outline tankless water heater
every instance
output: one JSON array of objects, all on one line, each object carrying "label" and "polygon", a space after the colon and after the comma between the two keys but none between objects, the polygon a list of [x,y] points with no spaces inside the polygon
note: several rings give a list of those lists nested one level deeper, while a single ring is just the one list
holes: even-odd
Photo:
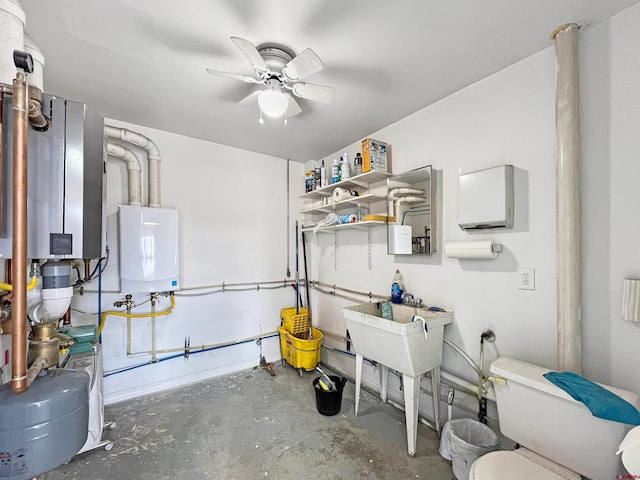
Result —
[{"label": "tankless water heater", "polygon": [[179,278],[180,271],[179,238],[179,211],[174,209],[127,206],[119,206],[119,243],[120,289],[122,293],[150,293],[157,292],[174,291],[180,289]]},{"label": "tankless water heater", "polygon": [[[28,130],[28,206],[27,257],[36,259],[59,258],[99,258],[104,256],[105,235],[103,214],[106,201],[104,119],[83,104],[43,93],[42,106],[43,114],[51,119],[51,127],[45,131]],[[0,211],[0,258],[12,258],[13,131],[12,98],[9,93],[3,96],[2,115],[3,160],[2,173],[2,207]]]}]

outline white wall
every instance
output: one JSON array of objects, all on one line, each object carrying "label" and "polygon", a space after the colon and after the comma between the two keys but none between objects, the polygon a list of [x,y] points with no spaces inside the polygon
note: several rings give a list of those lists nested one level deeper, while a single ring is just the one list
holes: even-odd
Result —
[{"label": "white wall", "polygon": [[[375,139],[391,143],[393,171],[397,173],[430,164],[438,173],[441,200],[438,213],[438,252],[431,257],[388,256],[386,252],[385,227],[377,227],[373,233],[373,269],[367,270],[366,232],[339,232],[339,268],[333,269],[333,235],[316,236],[318,268],[315,275],[322,281],[359,290],[388,294],[395,269],[399,268],[405,278],[405,290],[421,298],[428,304],[452,308],[455,313],[454,324],[446,328],[446,335],[477,360],[479,356],[479,339],[483,329],[490,328],[495,332],[500,353],[519,356],[552,368],[556,360],[555,228],[554,52],[547,49],[371,135]],[[516,228],[475,234],[464,233],[457,225],[457,180],[459,172],[468,172],[509,163],[515,166],[520,201],[516,207]],[[494,260],[459,260],[443,257],[442,246],[448,241],[492,239],[504,245],[504,251]],[[320,325],[344,336],[345,328],[340,309],[346,302],[322,295],[318,299]],[[472,371],[445,347],[445,369],[476,382]],[[520,267],[534,267],[536,275],[536,291],[519,290],[516,270]],[[351,158],[360,147],[358,142],[346,147]]]},{"label": "white wall", "polygon": [[640,178],[640,137],[638,133],[638,116],[640,109],[640,5],[637,5],[588,30],[582,35],[581,54],[584,130],[583,186],[584,190],[584,269],[583,316],[584,326],[583,349],[583,363],[585,371],[598,381],[606,382],[636,391],[640,390],[640,374],[637,358],[640,341],[640,326],[621,320],[622,284],[625,277],[640,278],[640,225],[637,221],[640,192],[637,185]]},{"label": "white wall", "polygon": [[[292,287],[257,291],[255,284],[250,292],[229,292],[190,297],[184,295],[206,292],[192,288],[207,285],[284,280],[289,266],[292,276],[294,271],[293,225],[289,231],[291,257],[287,259],[287,160],[280,159],[129,124],[107,120],[108,124],[127,128],[147,136],[156,143],[162,155],[161,176],[163,207],[180,209],[181,292],[177,293],[175,310],[169,316],[157,318],[157,349],[183,348],[185,337],[190,337],[191,346],[230,342],[276,330],[280,322],[280,309],[295,305],[295,293]],[[211,376],[258,365],[261,349],[255,342],[239,345],[146,366],[105,378],[105,401],[111,402]],[[127,200],[125,163],[109,157],[107,168],[107,242],[110,248],[110,260],[103,276],[103,291],[119,292],[117,224],[117,208]],[[108,371],[148,362],[149,355],[130,358],[126,354],[126,318],[109,316],[103,334],[104,368]],[[147,351],[151,348],[150,319],[133,319],[132,352]],[[95,314],[86,316],[74,311],[73,324],[95,322],[97,315],[97,293],[74,297],[74,308]],[[278,359],[280,354],[278,337],[262,342],[262,352],[270,362]],[[113,302],[124,298],[120,293],[103,293],[102,310],[113,309]],[[302,190],[301,182],[292,182],[291,203],[294,220],[297,209],[297,199]],[[291,179],[302,178],[302,165],[291,162]],[[150,312],[150,303],[133,310],[136,314]],[[168,298],[163,298],[156,310],[164,310],[169,304]],[[134,295],[137,304],[149,299],[148,295]],[[142,153],[143,177],[146,179],[146,159]],[[143,184],[144,198],[148,198],[146,180]],[[86,288],[97,290],[97,281]]]},{"label": "white wall", "polygon": [[[373,269],[367,270],[367,234],[355,231],[338,233],[338,271],[334,267],[334,236],[325,234],[315,237],[315,279],[359,290],[388,293],[395,268],[399,268],[405,277],[406,290],[432,304],[453,308],[455,316],[454,324],[446,328],[446,335],[478,361],[480,332],[489,327],[496,333],[496,343],[488,354],[488,362],[498,354],[513,355],[550,368],[556,368],[557,336],[556,327],[555,98],[555,54],[552,46],[369,136],[392,144],[394,173],[430,164],[440,173],[439,252],[430,258],[386,256],[384,227],[373,231]],[[640,111],[640,6],[635,6],[600,24],[583,29],[580,36],[584,145],[583,194],[584,216],[583,374],[595,380],[635,391],[640,390],[640,370],[633,367],[640,342],[640,326],[621,320],[621,290],[623,277],[640,277],[640,261],[637,253],[640,242],[640,227],[635,221],[640,194],[637,184],[640,177],[640,137],[637,133],[637,116]],[[516,224],[513,230],[496,230],[482,234],[463,233],[457,225],[457,174],[503,164],[513,164],[516,172]],[[454,260],[442,256],[442,245],[448,241],[493,239],[506,248],[495,260]],[[340,308],[349,302],[318,293],[315,298],[320,326],[344,336],[345,329]],[[445,345],[444,369],[474,382],[474,373]],[[516,268],[535,267],[536,291],[518,290]],[[359,141],[346,147],[351,159],[360,148]],[[330,357],[334,362],[351,367],[352,359]],[[345,148],[325,158],[327,165]]]}]

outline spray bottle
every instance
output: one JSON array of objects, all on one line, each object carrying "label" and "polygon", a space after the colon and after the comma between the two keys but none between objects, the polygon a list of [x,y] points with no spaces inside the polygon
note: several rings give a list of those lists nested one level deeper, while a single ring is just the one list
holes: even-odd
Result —
[{"label": "spray bottle", "polygon": [[338,160],[334,158],[332,166],[332,183],[337,183],[339,180],[339,176],[340,172],[339,169]]}]

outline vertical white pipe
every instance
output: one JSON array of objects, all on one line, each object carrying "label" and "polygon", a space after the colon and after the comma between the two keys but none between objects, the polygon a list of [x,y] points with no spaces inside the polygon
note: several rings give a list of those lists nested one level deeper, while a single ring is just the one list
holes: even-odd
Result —
[{"label": "vertical white pipe", "polygon": [[139,160],[132,151],[118,144],[111,142],[107,142],[107,153],[111,156],[125,161],[127,165],[128,179],[128,205],[137,206],[142,206],[141,174],[141,168]]},{"label": "vertical white pipe", "polygon": [[582,280],[581,247],[581,137],[578,65],[578,24],[567,24],[560,27],[552,34],[555,44],[557,63],[556,109],[557,155],[557,255],[558,369],[581,373],[581,284]]},{"label": "vertical white pipe", "polygon": [[132,144],[144,149],[147,154],[149,171],[149,206],[157,208],[161,207],[160,181],[160,166],[161,156],[158,148],[152,140],[143,135],[124,128],[115,127],[106,125],[105,128],[105,134],[109,137],[118,139]]}]

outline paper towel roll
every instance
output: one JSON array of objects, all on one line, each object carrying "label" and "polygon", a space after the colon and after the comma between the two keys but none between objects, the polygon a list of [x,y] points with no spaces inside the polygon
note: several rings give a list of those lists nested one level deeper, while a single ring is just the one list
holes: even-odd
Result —
[{"label": "paper towel roll", "polygon": [[359,196],[359,192],[354,190],[346,189],[339,187],[334,189],[333,196],[334,202],[338,202]]},{"label": "paper towel roll", "polygon": [[493,259],[498,255],[494,249],[495,243],[492,239],[486,241],[453,242],[446,243],[444,251],[446,256],[450,258],[477,259]]},{"label": "paper towel roll", "polygon": [[357,219],[355,214],[347,214],[343,215],[338,215],[337,218],[337,223],[340,224],[356,223]]}]

